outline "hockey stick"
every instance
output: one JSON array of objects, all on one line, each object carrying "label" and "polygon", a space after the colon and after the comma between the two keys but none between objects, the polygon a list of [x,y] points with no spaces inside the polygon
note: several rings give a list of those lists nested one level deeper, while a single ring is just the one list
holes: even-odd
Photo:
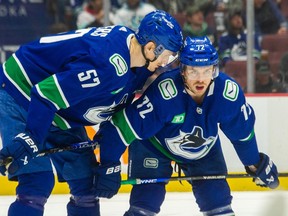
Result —
[{"label": "hockey stick", "polygon": [[[233,178],[253,178],[251,175],[247,174],[228,174],[226,175],[214,175],[200,176],[180,177],[160,178],[149,178],[145,179],[140,178],[124,180],[120,183],[123,185],[137,185],[144,184],[159,183],[163,183],[163,182],[167,183],[170,181],[181,181],[188,180],[186,181],[199,180],[207,180]],[[288,173],[279,173],[279,177],[288,177]]]},{"label": "hockey stick", "polygon": [[[213,175],[199,176],[181,177],[159,178],[147,178],[143,179],[139,178],[134,179],[124,180],[120,183],[123,185],[134,185],[145,184],[166,182],[166,183],[170,181],[181,181],[188,180],[186,181],[199,180],[221,179],[230,178],[253,178],[251,175],[247,174],[229,174],[225,175]],[[45,150],[36,155],[36,157],[46,156],[47,155],[60,152],[79,149],[92,147],[96,147],[99,143],[92,141],[83,141],[85,142],[76,143],[60,148],[58,147]],[[9,157],[9,158],[4,159],[0,159],[0,166],[7,165],[12,162],[13,159]],[[288,177],[288,172],[283,172],[278,174],[279,177]]]},{"label": "hockey stick", "polygon": [[[79,149],[93,147],[95,147],[99,144],[93,141],[85,141],[83,142],[71,144],[67,146],[48,149],[44,150],[35,156],[38,157],[45,156],[51,154],[66,151]],[[7,165],[12,162],[13,159],[10,156],[9,158],[1,159],[0,160],[0,166]]]}]

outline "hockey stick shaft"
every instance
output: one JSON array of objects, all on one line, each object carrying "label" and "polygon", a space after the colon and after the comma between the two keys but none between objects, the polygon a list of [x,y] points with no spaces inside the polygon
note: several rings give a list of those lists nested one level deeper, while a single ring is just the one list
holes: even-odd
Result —
[{"label": "hockey stick shaft", "polygon": [[[71,144],[67,146],[54,148],[44,150],[35,156],[38,157],[49,155],[55,153],[72,150],[82,149],[85,148],[96,147],[98,143],[91,141],[85,141],[83,142]],[[0,166],[7,165],[12,162],[12,158],[10,157],[9,157],[2,160],[0,160]]]},{"label": "hockey stick shaft", "polygon": [[[134,185],[145,184],[166,182],[166,183],[170,181],[181,181],[204,180],[220,179],[231,178],[253,178],[251,175],[247,174],[230,174],[226,175],[211,175],[199,176],[181,177],[159,178],[138,178],[134,179],[124,180],[120,183],[123,185]],[[46,156],[47,155],[60,152],[79,149],[86,148],[95,147],[99,144],[98,143],[93,141],[83,141],[85,142],[76,143],[65,146],[61,148],[58,147],[45,150],[39,153],[36,157]],[[0,166],[7,165],[12,162],[12,157],[11,159],[10,157],[3,160],[1,158],[0,162]],[[278,174],[279,177],[288,177],[288,172],[283,172]]]},{"label": "hockey stick shaft", "polygon": [[[138,178],[134,179],[124,180],[120,183],[123,185],[138,185],[143,184],[160,183],[172,181],[181,181],[188,180],[186,181],[201,180],[207,180],[233,178],[253,178],[251,175],[247,174],[229,174],[227,175],[214,175],[196,176],[180,177],[160,178]],[[279,173],[279,177],[288,177],[288,173],[284,172],[283,173]]]}]

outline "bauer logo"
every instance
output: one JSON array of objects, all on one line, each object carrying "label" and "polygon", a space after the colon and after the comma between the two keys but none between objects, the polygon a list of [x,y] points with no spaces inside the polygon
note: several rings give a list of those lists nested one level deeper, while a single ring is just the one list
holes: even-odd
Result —
[{"label": "bauer logo", "polygon": [[117,54],[113,54],[110,58],[109,61],[111,62],[115,69],[118,76],[122,76],[127,73],[128,69],[127,63],[126,62],[121,55]]},{"label": "bauer logo", "polygon": [[226,80],[225,87],[223,93],[224,98],[225,98],[231,101],[236,101],[238,96],[239,90],[239,89],[238,85],[234,82],[230,80]]},{"label": "bauer logo", "polygon": [[166,79],[162,81],[158,84],[158,87],[161,93],[162,97],[166,100],[168,100],[177,96],[177,92],[178,93],[174,83],[172,79]]},{"label": "bauer logo", "polygon": [[158,159],[154,158],[145,158],[144,161],[143,166],[146,168],[154,168],[154,169],[158,168]]}]

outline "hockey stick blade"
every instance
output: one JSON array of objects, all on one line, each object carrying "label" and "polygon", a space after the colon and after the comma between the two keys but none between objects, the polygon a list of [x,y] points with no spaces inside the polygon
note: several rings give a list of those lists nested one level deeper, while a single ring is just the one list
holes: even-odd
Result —
[{"label": "hockey stick blade", "polygon": [[[247,174],[230,174],[226,175],[214,175],[196,176],[180,177],[160,178],[140,178],[124,180],[120,183],[123,185],[137,185],[144,184],[161,183],[165,182],[167,183],[170,181],[183,181],[188,180],[186,181],[201,180],[207,180],[233,178],[253,178],[251,175]],[[284,173],[279,173],[279,177],[288,177],[288,173],[286,173],[282,172]]]},{"label": "hockey stick blade", "polygon": [[[66,146],[65,146],[61,148],[60,147],[43,150],[43,151],[36,155],[36,157],[46,156],[47,155],[61,152],[65,151],[81,149],[86,148],[95,147],[99,144],[97,142],[91,141],[83,141],[85,142],[76,143]],[[4,159],[0,159],[0,166],[6,165],[4,166],[6,166],[10,163],[11,163],[13,159],[10,157]]]}]

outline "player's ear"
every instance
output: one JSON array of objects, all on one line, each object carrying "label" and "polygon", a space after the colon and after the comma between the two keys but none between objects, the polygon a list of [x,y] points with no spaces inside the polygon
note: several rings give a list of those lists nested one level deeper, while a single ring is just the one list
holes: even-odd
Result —
[{"label": "player's ear", "polygon": [[147,43],[144,48],[144,53],[145,51],[146,56],[150,56],[155,53],[154,52],[154,51],[156,47],[156,46],[154,42],[151,41]]}]

